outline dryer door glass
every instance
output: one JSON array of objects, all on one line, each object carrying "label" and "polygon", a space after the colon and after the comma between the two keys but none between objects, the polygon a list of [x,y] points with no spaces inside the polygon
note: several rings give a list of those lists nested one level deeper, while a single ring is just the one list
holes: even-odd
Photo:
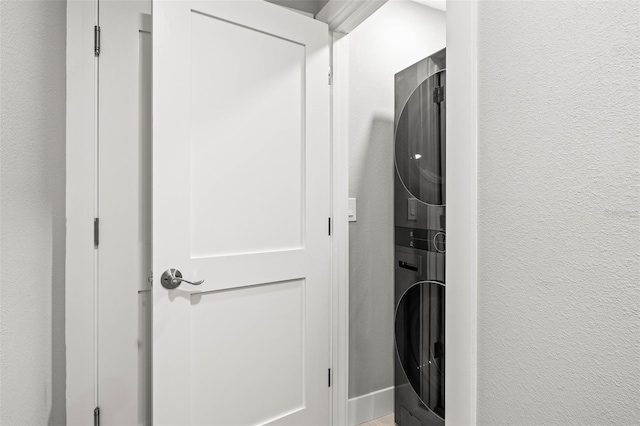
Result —
[{"label": "dryer door glass", "polygon": [[402,368],[411,386],[419,398],[429,409],[444,419],[444,390],[445,357],[445,286],[435,282],[420,282],[415,284],[407,290],[399,301],[396,312],[395,325],[396,347]]},{"label": "dryer door glass", "polygon": [[446,71],[440,71],[427,79],[413,92],[403,109],[397,125],[395,140],[395,159],[397,171],[401,181],[411,195],[427,204],[441,206],[446,204],[445,192],[446,162],[446,118],[445,95]]}]

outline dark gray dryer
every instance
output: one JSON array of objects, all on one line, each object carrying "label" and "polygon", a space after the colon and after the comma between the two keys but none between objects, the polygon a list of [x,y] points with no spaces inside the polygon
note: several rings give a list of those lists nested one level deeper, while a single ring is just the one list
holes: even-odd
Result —
[{"label": "dark gray dryer", "polygon": [[445,50],[443,49],[402,71],[395,76],[395,270],[395,421],[400,426],[444,426],[445,399],[445,273],[446,155]]}]

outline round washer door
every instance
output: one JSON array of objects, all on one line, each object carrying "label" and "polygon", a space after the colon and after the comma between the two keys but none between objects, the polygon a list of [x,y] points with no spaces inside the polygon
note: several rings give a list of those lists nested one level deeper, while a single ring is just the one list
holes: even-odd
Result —
[{"label": "round washer door", "polygon": [[445,344],[445,286],[441,283],[433,281],[424,281],[413,284],[402,296],[396,308],[395,323],[395,340],[398,357],[403,370],[411,386],[424,405],[440,417],[444,419],[445,400],[444,402]]},{"label": "round washer door", "polygon": [[397,125],[395,139],[395,158],[397,173],[404,186],[411,195],[426,204],[441,206],[446,205],[446,180],[446,110],[444,96],[446,71],[441,71],[426,79],[412,94],[403,108]]}]

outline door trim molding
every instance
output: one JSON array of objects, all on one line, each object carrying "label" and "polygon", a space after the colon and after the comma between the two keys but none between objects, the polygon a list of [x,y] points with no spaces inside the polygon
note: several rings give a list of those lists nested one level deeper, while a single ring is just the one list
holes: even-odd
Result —
[{"label": "door trim molding", "polygon": [[477,64],[478,48],[477,25],[477,0],[467,1],[449,1],[447,3],[446,23],[447,27],[447,177],[447,259],[446,266],[447,288],[445,321],[447,325],[445,335],[447,348],[446,357],[447,368],[445,373],[446,389],[446,423],[475,425],[477,420],[477,230],[477,159],[478,143],[477,120],[478,115],[477,84]]},{"label": "door trim molding", "polygon": [[333,229],[332,252],[332,360],[333,369],[332,410],[332,425],[346,425],[348,416],[349,344],[349,249],[348,204],[349,174],[348,115],[349,70],[348,66],[349,52],[348,37],[344,34],[333,32],[331,36],[331,59],[332,69],[331,112],[332,202]]},{"label": "door trim molding", "polygon": [[332,245],[332,347],[333,386],[331,399],[332,409],[331,417],[333,425],[347,425],[349,420],[349,400],[348,395],[349,367],[349,237],[348,216],[349,172],[349,141],[348,137],[349,125],[348,119],[349,105],[349,46],[347,34],[364,21],[389,0],[330,0],[316,16],[316,19],[328,24],[330,33],[332,86],[331,95],[332,193],[333,238]]},{"label": "door trim molding", "polygon": [[345,34],[349,33],[389,0],[329,0],[328,2],[316,16],[316,19],[328,24],[330,31]]},{"label": "door trim molding", "polygon": [[66,144],[66,195],[65,308],[66,376],[66,416],[68,425],[89,424],[93,422],[93,410],[97,403],[97,373],[96,286],[97,254],[94,245],[94,219],[97,215],[97,177],[96,173],[97,133],[97,113],[96,108],[97,92],[97,57],[93,56],[94,44],[94,27],[97,23],[98,1],[69,2],[67,9],[67,43]]}]

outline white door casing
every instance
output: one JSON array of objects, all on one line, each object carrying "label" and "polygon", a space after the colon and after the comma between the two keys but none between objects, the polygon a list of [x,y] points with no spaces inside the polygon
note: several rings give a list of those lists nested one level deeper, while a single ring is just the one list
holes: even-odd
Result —
[{"label": "white door casing", "polygon": [[[330,209],[329,105],[327,25],[262,1],[158,2],[153,5],[153,100],[154,104],[153,201],[154,322],[153,327],[153,424],[330,424],[328,372],[330,365],[330,239],[327,228]],[[160,275],[169,268],[178,268],[187,280],[206,280],[199,287],[183,283],[173,291],[161,287]]]}]

